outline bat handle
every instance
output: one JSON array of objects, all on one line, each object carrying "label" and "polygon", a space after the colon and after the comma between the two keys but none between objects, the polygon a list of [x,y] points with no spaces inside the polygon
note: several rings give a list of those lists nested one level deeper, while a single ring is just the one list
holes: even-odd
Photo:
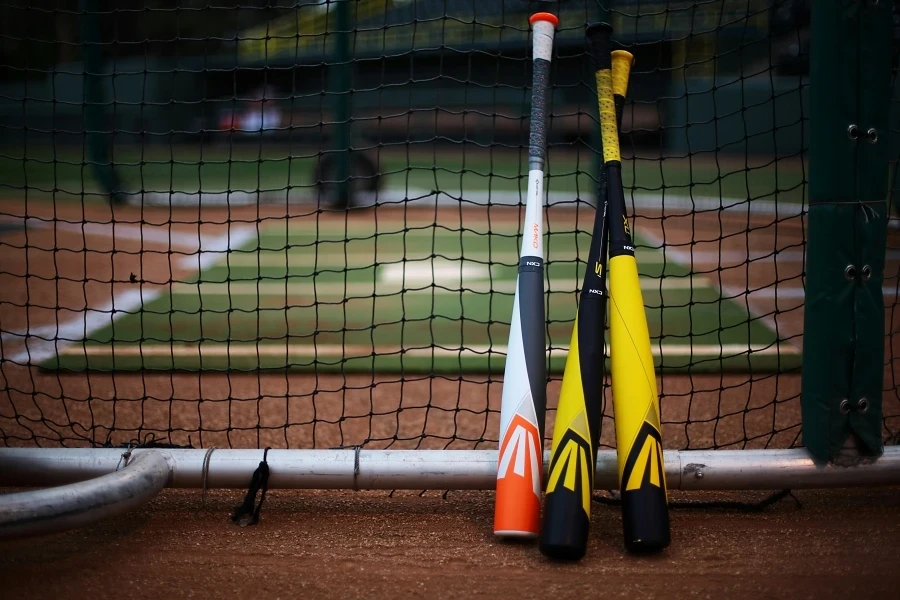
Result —
[{"label": "bat handle", "polygon": [[613,95],[626,98],[631,69],[633,65],[634,59],[633,55],[629,52],[625,50],[615,50],[610,53],[613,85]]},{"label": "bat handle", "polygon": [[630,52],[623,50],[614,50],[611,54],[611,73],[613,94],[616,112],[616,123],[617,131],[621,133],[625,99],[627,93],[631,71],[634,61],[634,57]]},{"label": "bat handle", "polygon": [[546,141],[547,137],[546,124],[550,85],[550,66],[555,30],[559,22],[557,17],[549,13],[542,12],[532,15],[530,21],[533,31],[533,75],[531,121],[531,130],[529,142],[529,171],[543,171],[546,154]]},{"label": "bat handle", "polygon": [[592,59],[594,72],[611,68],[611,57],[610,53],[611,39],[613,29],[610,24],[604,22],[590,25],[586,30],[586,34]]}]

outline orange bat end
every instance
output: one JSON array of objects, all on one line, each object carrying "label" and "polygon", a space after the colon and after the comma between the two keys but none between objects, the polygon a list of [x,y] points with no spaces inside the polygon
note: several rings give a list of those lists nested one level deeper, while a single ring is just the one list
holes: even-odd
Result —
[{"label": "orange bat end", "polygon": [[559,23],[558,17],[550,13],[544,12],[536,13],[529,18],[529,23],[533,24],[538,21],[546,21],[551,23],[554,27],[558,27]]},{"label": "orange bat end", "polygon": [[538,429],[535,425],[517,414],[511,422],[500,449],[495,504],[494,531],[495,535],[513,538],[536,538],[540,531],[542,460],[542,446]]}]

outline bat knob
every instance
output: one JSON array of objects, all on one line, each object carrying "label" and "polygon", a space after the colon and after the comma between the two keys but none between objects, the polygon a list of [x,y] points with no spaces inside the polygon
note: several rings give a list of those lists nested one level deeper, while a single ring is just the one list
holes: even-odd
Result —
[{"label": "bat knob", "polygon": [[613,33],[613,27],[608,23],[602,22],[600,23],[596,23],[589,25],[586,29],[586,37],[592,41],[605,41],[608,43]]},{"label": "bat knob", "polygon": [[537,22],[543,21],[548,22],[552,24],[554,28],[558,27],[559,23],[558,17],[550,13],[544,12],[539,12],[532,15],[529,19],[529,23],[533,25]]},{"label": "bat knob", "polygon": [[610,54],[611,38],[614,30],[610,24],[604,22],[592,24],[586,28],[586,35],[593,60],[595,71],[610,68],[611,62]]}]

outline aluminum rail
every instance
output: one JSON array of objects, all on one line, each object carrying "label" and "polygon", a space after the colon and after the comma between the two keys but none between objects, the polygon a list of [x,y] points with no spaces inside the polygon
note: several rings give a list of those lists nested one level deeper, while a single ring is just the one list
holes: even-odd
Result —
[{"label": "aluminum rail", "polygon": [[[270,469],[269,488],[278,489],[492,489],[496,486],[497,451],[493,450],[345,450],[270,450],[267,459]],[[878,458],[850,457],[855,466],[841,466],[816,460],[805,449],[763,450],[670,451],[664,453],[668,488],[686,490],[765,490],[887,485],[900,485],[900,447],[886,447],[884,454]],[[125,451],[120,449],[24,449],[0,448],[0,486],[58,485],[104,476],[115,471]],[[207,488],[246,488],[263,455],[263,450],[133,449],[133,457],[157,453],[168,465],[168,487],[199,488],[205,484]],[[598,453],[595,488],[614,490],[617,486],[617,460],[615,451],[606,450]],[[203,468],[208,457],[208,470]]]},{"label": "aluminum rail", "polygon": [[[137,453],[120,471],[115,469],[125,463],[114,464],[101,476],[77,483],[46,489],[0,495],[0,539],[9,539],[58,532],[83,526],[138,508],[153,498],[167,483],[170,471],[164,456],[154,452]],[[18,462],[17,452],[12,452],[13,457],[5,456],[5,462]]]}]

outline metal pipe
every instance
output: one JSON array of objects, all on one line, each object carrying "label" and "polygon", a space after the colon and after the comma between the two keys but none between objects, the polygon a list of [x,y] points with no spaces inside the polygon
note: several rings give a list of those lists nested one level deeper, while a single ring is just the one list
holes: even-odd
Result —
[{"label": "metal pipe", "polygon": [[[494,450],[345,450],[270,450],[267,459],[270,469],[269,488],[280,489],[494,489],[498,453]],[[900,484],[900,447],[886,447],[880,458],[856,457],[854,466],[839,466],[814,459],[806,449],[764,450],[665,451],[666,475],[670,489],[695,490],[768,489],[791,489]],[[125,451],[121,449],[26,449],[4,448],[0,450],[0,486],[58,485],[102,476],[115,471]],[[134,456],[158,452],[169,465],[168,487],[199,488],[204,484],[204,458],[209,452],[209,468],[205,476],[207,488],[245,488],[263,456],[263,450],[133,449]],[[617,458],[614,450],[598,451],[595,488],[614,490],[617,486]]]},{"label": "metal pipe", "polygon": [[[151,500],[166,484],[169,478],[169,468],[164,457],[156,452],[138,453],[122,470],[115,471],[117,465],[111,465],[107,474],[78,483],[46,489],[0,495],[0,539],[7,539],[59,532],[86,525],[133,510]],[[4,463],[30,463],[39,469],[43,466],[42,462],[20,456],[17,460],[15,451],[12,457],[6,456]],[[19,485],[8,481],[5,485]]]}]

